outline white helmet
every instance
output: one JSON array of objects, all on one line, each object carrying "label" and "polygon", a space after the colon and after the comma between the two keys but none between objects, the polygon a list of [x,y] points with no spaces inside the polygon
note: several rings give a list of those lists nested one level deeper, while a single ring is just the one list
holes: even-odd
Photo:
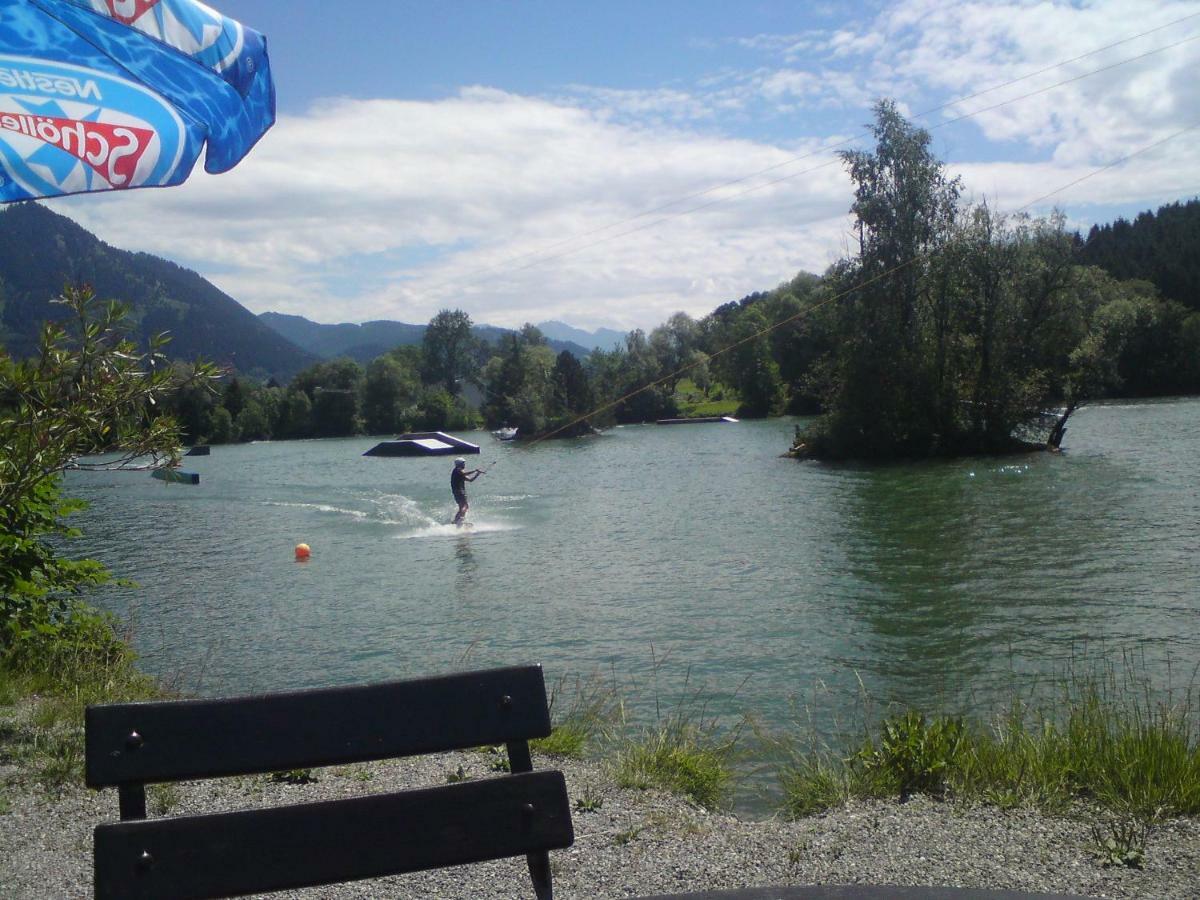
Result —
[{"label": "white helmet", "polygon": [[461,467],[465,466],[466,462],[465,458],[459,457],[454,460],[455,467]]}]

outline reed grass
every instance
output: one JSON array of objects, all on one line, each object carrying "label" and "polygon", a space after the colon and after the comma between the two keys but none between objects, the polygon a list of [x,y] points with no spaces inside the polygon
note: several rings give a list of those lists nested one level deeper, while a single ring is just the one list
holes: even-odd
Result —
[{"label": "reed grass", "polygon": [[658,674],[668,660],[654,656],[653,668],[655,717],[652,723],[635,724],[624,702],[619,707],[621,729],[616,739],[606,749],[611,769],[618,786],[640,789],[656,788],[687,797],[704,808],[715,809],[725,807],[731,799],[743,722],[731,728],[707,710],[711,697],[704,688],[692,686],[689,667],[676,701],[664,711],[658,684]]},{"label": "reed grass", "polygon": [[784,813],[793,817],[807,816],[854,798],[904,798],[913,793],[950,796],[1007,807],[1030,806],[1049,812],[1060,812],[1080,801],[1141,821],[1153,821],[1164,817],[1200,814],[1200,739],[1194,689],[1156,695],[1144,674],[1111,668],[1085,675],[1069,674],[1062,682],[1058,699],[1044,704],[1016,697],[995,716],[965,720],[942,713],[926,714],[912,709],[893,713],[865,730],[858,742],[839,752],[828,745],[791,743],[778,772]]},{"label": "reed grass", "polygon": [[615,683],[594,675],[587,678],[580,676],[560,678],[550,687],[548,701],[553,730],[548,737],[534,739],[530,743],[534,750],[553,756],[580,759],[591,749],[610,736],[619,718],[619,692]]}]

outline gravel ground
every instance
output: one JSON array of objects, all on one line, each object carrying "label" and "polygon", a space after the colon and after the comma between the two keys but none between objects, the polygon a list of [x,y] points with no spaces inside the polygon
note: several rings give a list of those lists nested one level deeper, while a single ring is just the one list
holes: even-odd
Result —
[{"label": "gravel ground", "polygon": [[[572,848],[551,853],[557,896],[564,898],[610,898],[705,889],[788,884],[877,884],[985,887],[1102,897],[1195,898],[1200,895],[1200,819],[1180,819],[1161,824],[1150,833],[1144,870],[1102,866],[1092,852],[1091,819],[1084,810],[1069,818],[1050,818],[1031,811],[1004,811],[917,798],[905,804],[863,802],[799,822],[757,821],[710,813],[662,792],[619,789],[599,765],[535,757],[535,768],[563,769],[572,799],[576,841]],[[93,825],[118,819],[116,791],[95,792],[75,787],[52,794],[20,780],[18,770],[0,768],[0,821],[0,897],[10,900],[91,897],[90,846]],[[468,777],[489,777],[492,757],[476,751],[318,770],[316,782],[302,785],[278,784],[264,777],[229,779],[150,789],[150,815],[214,811],[330,798],[440,784],[461,768]],[[505,861],[270,895],[293,898],[510,898],[532,895],[523,861]]]}]

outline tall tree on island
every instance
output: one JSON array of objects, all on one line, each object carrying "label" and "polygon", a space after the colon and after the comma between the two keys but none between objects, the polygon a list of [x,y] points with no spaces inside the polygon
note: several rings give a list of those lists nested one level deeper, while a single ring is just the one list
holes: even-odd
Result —
[{"label": "tall tree on island", "polygon": [[883,100],[875,106],[876,121],[872,128],[877,144],[875,151],[848,151],[840,154],[855,185],[855,200],[851,210],[856,217],[857,255],[836,265],[831,273],[836,290],[848,292],[839,302],[838,330],[842,339],[835,353],[834,380],[825,399],[828,435],[841,454],[856,446],[887,456],[926,452],[925,439],[937,431],[936,412],[940,404],[929,400],[935,386],[922,341],[922,318],[931,301],[931,255],[949,236],[955,224],[960,185],[958,179],[949,179],[929,148],[930,134],[906,122],[891,101]]},{"label": "tall tree on island", "polygon": [[[1096,277],[1074,263],[1074,245],[1058,215],[1045,219],[999,217],[984,204],[960,209],[959,183],[929,151],[929,133],[906,122],[888,100],[876,105],[876,150],[842,153],[854,185],[858,254],[833,266],[827,276],[832,297],[836,298],[830,354],[815,365],[813,379],[824,413],[813,428],[798,440],[797,453],[828,458],[900,458],[1002,452],[1029,446],[1033,439],[1057,447],[1070,414],[1082,403],[1100,395],[1120,378],[1116,363],[1134,317],[1110,290],[1099,290]],[[1046,411],[1060,405],[1065,411],[1047,422]]]}]

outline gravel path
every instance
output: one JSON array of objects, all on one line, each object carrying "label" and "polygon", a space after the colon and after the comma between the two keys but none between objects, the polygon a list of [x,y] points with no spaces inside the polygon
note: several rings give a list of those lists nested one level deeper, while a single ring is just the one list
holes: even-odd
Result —
[{"label": "gravel path", "polygon": [[[562,768],[572,797],[575,846],[551,854],[557,897],[611,898],[702,889],[786,884],[853,883],[986,887],[1103,897],[1194,898],[1200,895],[1200,819],[1182,819],[1160,825],[1150,833],[1144,870],[1102,867],[1093,855],[1089,817],[1049,818],[1030,811],[1008,812],[917,798],[906,804],[864,802],[800,822],[752,821],[707,812],[662,792],[619,789],[597,764],[535,758],[535,768]],[[54,795],[16,780],[21,773],[0,767],[0,782],[9,781],[0,800],[0,899],[9,900],[91,897],[90,846],[93,825],[118,818],[115,791],[95,792],[73,787]],[[150,815],[214,811],[347,796],[443,783],[460,768],[467,777],[489,777],[492,757],[476,751],[318,770],[316,782],[302,785],[277,784],[264,777],[230,779],[150,789]],[[532,896],[522,859],[271,895],[292,898],[506,898]],[[575,804],[591,800],[598,808],[584,811]]]}]

